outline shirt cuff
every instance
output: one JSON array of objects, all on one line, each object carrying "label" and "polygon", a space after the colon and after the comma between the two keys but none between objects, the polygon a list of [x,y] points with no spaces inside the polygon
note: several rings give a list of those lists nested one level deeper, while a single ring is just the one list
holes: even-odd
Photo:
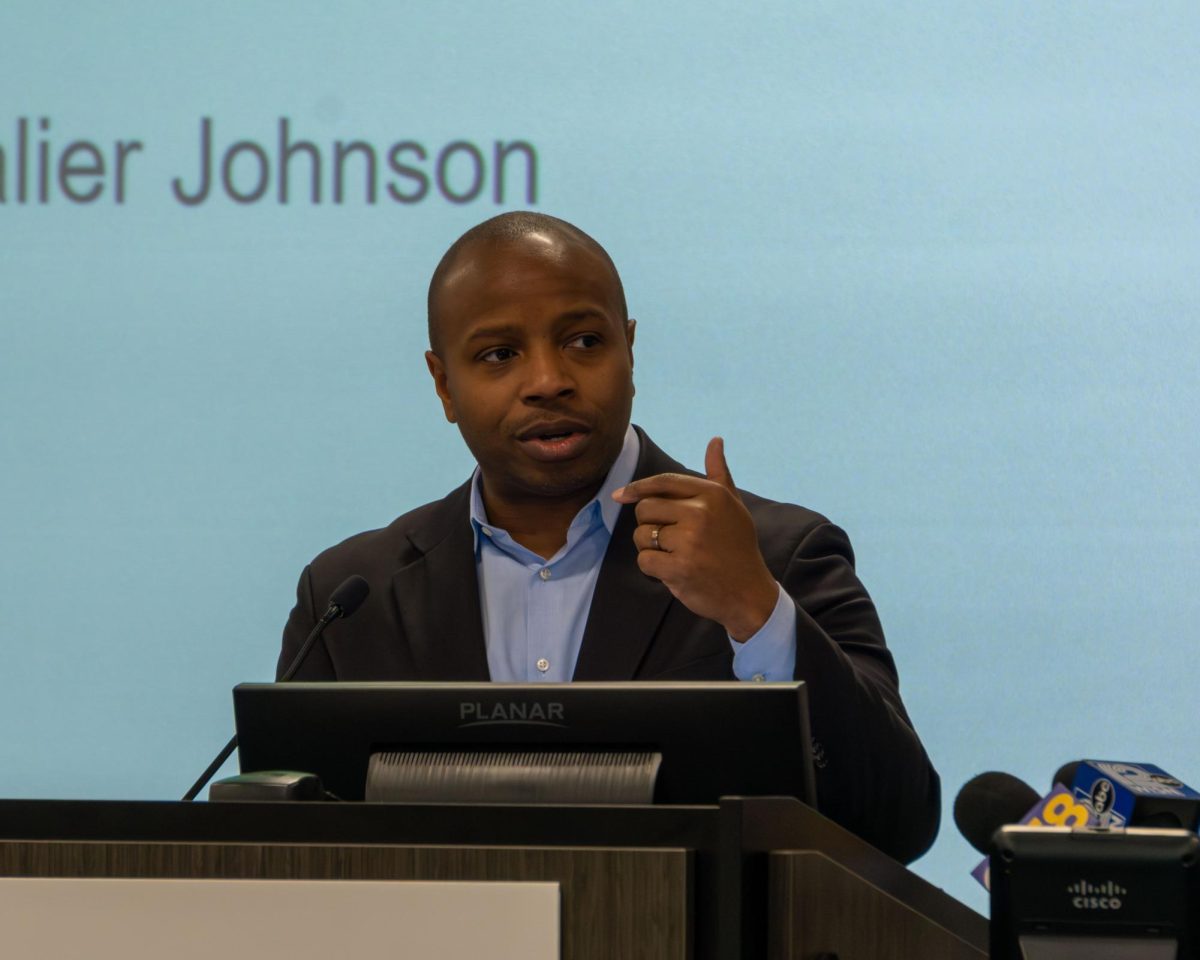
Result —
[{"label": "shirt cuff", "polygon": [[778,583],[778,598],[774,610],[764,625],[754,634],[744,642],[740,643],[729,637],[734,654],[733,669],[736,679],[748,681],[790,681],[794,679],[796,652],[796,611],[792,599]]}]

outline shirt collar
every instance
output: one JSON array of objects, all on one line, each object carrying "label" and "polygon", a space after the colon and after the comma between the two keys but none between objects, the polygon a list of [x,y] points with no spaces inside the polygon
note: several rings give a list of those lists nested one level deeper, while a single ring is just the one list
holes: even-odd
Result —
[{"label": "shirt collar", "polygon": [[[632,481],[640,451],[640,439],[631,424],[627,429],[622,448],[595,497],[578,512],[576,518],[595,510],[598,506],[601,521],[611,537],[622,504],[613,500],[611,494],[616,490]],[[482,526],[489,526],[481,492],[481,473],[478,465],[472,475],[471,486],[470,520],[472,525],[475,549],[478,554]]]}]

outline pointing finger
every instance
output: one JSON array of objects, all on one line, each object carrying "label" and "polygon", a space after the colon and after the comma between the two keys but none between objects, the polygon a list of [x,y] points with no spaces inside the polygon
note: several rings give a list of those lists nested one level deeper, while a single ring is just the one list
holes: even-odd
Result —
[{"label": "pointing finger", "polygon": [[703,492],[710,480],[682,474],[660,474],[634,481],[612,492],[612,498],[618,502],[625,504],[638,502],[649,497],[682,498],[696,496]]}]

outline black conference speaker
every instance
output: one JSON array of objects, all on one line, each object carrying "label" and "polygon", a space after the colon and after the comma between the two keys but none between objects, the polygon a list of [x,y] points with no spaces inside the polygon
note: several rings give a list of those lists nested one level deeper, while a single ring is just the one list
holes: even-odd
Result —
[{"label": "black conference speaker", "polygon": [[996,831],[991,862],[991,960],[1200,960],[1200,864],[1200,837],[1186,830],[1134,828],[1111,830],[1008,826]]}]

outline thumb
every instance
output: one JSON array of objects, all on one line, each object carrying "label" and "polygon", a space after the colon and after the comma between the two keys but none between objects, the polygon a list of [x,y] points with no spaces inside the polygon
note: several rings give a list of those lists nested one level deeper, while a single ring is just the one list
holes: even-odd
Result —
[{"label": "thumb", "polygon": [[720,437],[714,437],[709,441],[705,455],[705,470],[707,479],[720,483],[732,492],[737,492],[725,458],[724,449],[724,440]]}]

